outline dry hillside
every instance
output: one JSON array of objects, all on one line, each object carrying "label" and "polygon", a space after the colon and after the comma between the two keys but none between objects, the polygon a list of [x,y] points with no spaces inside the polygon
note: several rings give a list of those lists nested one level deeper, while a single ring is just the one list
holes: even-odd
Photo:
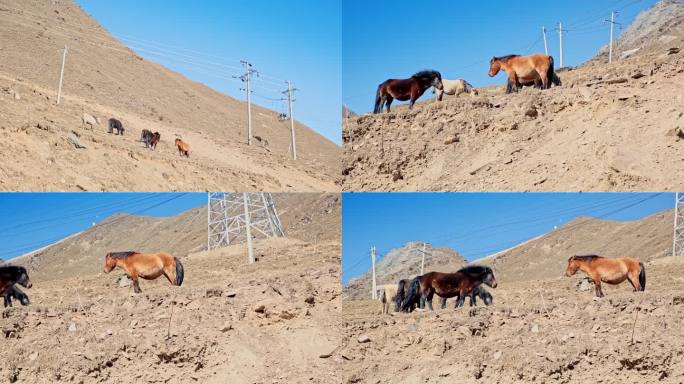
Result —
[{"label": "dry hillside", "polygon": [[[527,88],[516,94],[504,95],[504,86],[484,89],[477,98],[466,95],[449,98],[442,102],[423,101],[410,111],[404,106],[396,108],[390,114],[368,115],[350,118],[343,128],[343,190],[527,191],[565,191],[570,190],[619,191],[674,190],[684,187],[684,171],[680,166],[684,145],[684,93],[684,28],[679,21],[661,21],[645,33],[643,28],[635,28],[647,38],[623,36],[626,41],[648,41],[635,54],[608,64],[603,60],[594,60],[575,69],[558,72],[564,85],[543,91]],[[649,13],[677,18],[680,11],[662,12],[661,7],[682,8],[681,2],[664,2],[636,20],[652,19]],[[444,77],[454,78],[459,75],[441,67]],[[503,84],[506,75],[499,75]],[[489,69],[485,62],[482,71]]]},{"label": "dry hillside", "polygon": [[[399,280],[413,277],[420,274],[421,254],[415,251],[417,247],[422,247],[422,242],[409,242],[402,246],[391,250],[376,263],[376,277],[378,285],[395,283]],[[464,266],[467,262],[459,253],[449,248],[433,248],[426,256],[424,270],[431,271],[452,272]],[[370,297],[372,282],[371,271],[349,280],[343,291],[345,299],[360,299]]]},{"label": "dry hillside", "polygon": [[[108,33],[71,1],[22,1],[0,0],[0,104],[0,130],[5,137],[5,147],[0,156],[0,190],[214,190],[339,191],[339,147],[305,126],[297,124],[298,161],[289,160],[289,128],[278,120],[276,112],[259,107],[253,107],[253,133],[258,137],[250,147],[246,143],[246,104],[186,78],[181,75],[140,57]],[[142,129],[160,132],[162,139],[156,151],[147,150],[138,140]],[[63,48],[66,43],[68,50],[61,104],[56,106],[56,93]],[[127,129],[123,137],[106,133],[106,120],[111,117],[119,118]],[[177,136],[190,143],[190,158],[181,158],[172,145]],[[101,120],[91,129],[81,121],[84,112]]]},{"label": "dry hillside", "polygon": [[[341,341],[337,325],[341,308],[340,259],[339,227],[325,227],[324,239],[317,242],[300,240],[293,237],[259,240],[255,242],[256,263],[248,265],[245,244],[239,244],[211,251],[200,250],[206,240],[205,220],[199,220],[201,225],[185,219],[196,213],[206,215],[204,206],[168,219],[126,217],[119,221],[142,232],[136,237],[115,224],[85,231],[43,251],[42,263],[34,265],[30,272],[34,286],[26,291],[31,299],[31,306],[5,309],[0,320],[3,342],[0,352],[0,381],[27,383],[45,382],[182,383],[340,382],[337,367],[340,358],[332,356]],[[129,249],[173,244],[174,238],[179,243],[175,250],[187,249],[187,254],[179,255],[186,270],[182,287],[172,287],[165,280],[141,281],[142,294],[132,294],[132,288],[119,280],[123,272],[102,273],[102,253],[95,250],[106,242]],[[302,216],[301,194],[294,194],[294,206],[288,206],[286,195],[277,198],[286,232],[292,227],[305,234],[306,228],[289,226]],[[316,213],[309,225],[312,231],[320,231],[321,224],[333,219]],[[145,226],[155,227],[157,235],[156,243],[145,237]],[[328,215],[339,220],[339,208],[333,208]],[[94,242],[90,249],[79,248],[86,240]],[[309,195],[312,201],[325,201],[325,197]],[[339,204],[339,196],[327,195]],[[117,240],[95,241],[100,237]],[[81,267],[86,262],[94,267]]]}]

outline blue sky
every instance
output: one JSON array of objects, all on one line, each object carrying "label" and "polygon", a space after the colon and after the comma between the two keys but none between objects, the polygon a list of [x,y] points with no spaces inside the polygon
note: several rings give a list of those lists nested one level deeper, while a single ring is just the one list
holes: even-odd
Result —
[{"label": "blue sky", "polygon": [[157,217],[174,216],[181,212],[207,204],[207,193],[0,193],[0,209],[3,213],[3,221],[0,225],[0,259],[6,260],[50,244],[74,233],[84,230],[116,213],[126,213]]},{"label": "blue sky", "polygon": [[[564,31],[564,66],[575,66],[592,57],[609,39],[609,26],[604,20],[609,19],[611,10],[619,10],[617,21],[627,26],[639,12],[653,5],[657,0],[610,0],[538,1],[525,0],[509,1],[465,1],[425,0],[418,2],[407,0],[382,1],[344,0],[342,7],[343,31],[342,44],[343,56],[342,82],[343,102],[358,114],[372,110],[377,85],[389,78],[405,78],[422,69],[437,69],[446,79],[464,78],[477,87],[505,83],[505,74],[500,74],[493,78],[487,76],[490,57],[516,53],[521,54],[543,52],[542,26],[546,26],[549,52],[554,57],[556,66],[560,66],[559,49],[559,36],[554,30],[561,21]],[[620,29],[616,28],[614,36],[619,36]],[[430,97],[432,93],[426,93],[423,98]]]},{"label": "blue sky", "polygon": [[[253,101],[265,107],[280,111],[284,104],[263,98],[281,98],[286,85],[282,80],[291,80],[298,90],[294,107],[295,118],[314,129],[338,145],[341,141],[341,35],[340,0],[315,1],[301,0],[275,1],[266,0],[202,1],[167,0],[121,0],[117,1],[93,0],[76,0],[79,5],[109,31],[143,56],[231,96],[244,100],[244,91],[240,91],[241,83],[231,78],[231,74],[240,74],[240,60],[248,59],[263,76],[255,80]],[[195,63],[208,61],[219,63],[232,68]],[[151,51],[158,52],[171,57],[165,57]]]},{"label": "blue sky", "polygon": [[579,216],[591,216],[614,220],[633,220],[674,207],[674,194],[670,193],[457,193],[343,193],[343,254],[342,258],[343,284],[353,277],[368,271],[370,267],[369,247],[375,244],[379,259],[390,250],[416,240],[431,242],[435,247],[449,246],[471,260],[486,256],[547,232]]}]

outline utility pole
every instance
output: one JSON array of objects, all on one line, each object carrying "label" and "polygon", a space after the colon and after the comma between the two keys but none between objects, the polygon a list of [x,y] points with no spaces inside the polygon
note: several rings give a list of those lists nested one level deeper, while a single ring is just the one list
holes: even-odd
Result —
[{"label": "utility pole", "polygon": [[673,247],[672,256],[684,256],[684,194],[677,192],[675,195],[674,224]]},{"label": "utility pole", "polygon": [[[424,273],[424,267],[426,254],[428,254],[427,248],[428,244],[424,242],[423,242],[422,246],[422,250],[417,248],[414,249],[422,254],[421,267],[420,271],[420,275],[423,275]],[[430,254],[431,256],[431,251]]]},{"label": "utility pole", "polygon": [[288,102],[289,115],[291,130],[291,142],[292,154],[293,160],[297,160],[296,146],[295,133],[293,110],[292,104],[294,100],[293,99],[293,94],[297,89],[292,87],[291,81],[287,81],[288,86],[287,90],[282,92],[287,94]]},{"label": "utility pole", "polygon": [[246,233],[248,248],[248,263],[251,264],[255,262],[253,251],[251,231],[251,226],[249,210],[248,203],[248,198],[247,193],[243,193],[244,211],[245,219]]},{"label": "utility pole", "polygon": [[59,105],[61,98],[64,70],[67,51],[67,45],[65,44],[62,61],[60,74],[60,78],[59,82],[57,99],[56,104]]},{"label": "utility pole", "polygon": [[241,62],[245,70],[245,73],[241,76],[233,76],[234,78],[238,78],[243,81],[246,85],[247,112],[248,112],[247,137],[247,144],[251,145],[252,134],[251,107],[251,78],[254,73],[258,76],[258,72],[253,68],[252,64],[247,61],[242,60]]},{"label": "utility pole", "polygon": [[375,266],[376,262],[376,248],[375,246],[371,246],[371,250],[372,272],[372,299],[377,299],[377,291],[376,274],[376,270]]},{"label": "utility pole", "polygon": [[559,38],[560,56],[560,67],[558,68],[563,68],[564,66],[563,53],[563,32],[568,30],[566,30],[562,29],[562,22],[559,22],[557,30],[559,34]]},{"label": "utility pole", "polygon": [[617,24],[621,24],[614,21],[615,14],[619,12],[615,11],[612,11],[611,14],[611,19],[609,20],[604,20],[609,23],[610,23],[610,33],[609,54],[609,63],[612,63],[613,41],[614,29],[614,25]]},{"label": "utility pole", "polygon": [[547,55],[548,55],[548,51],[547,40],[546,30],[544,26],[542,28],[543,38],[545,53]]}]

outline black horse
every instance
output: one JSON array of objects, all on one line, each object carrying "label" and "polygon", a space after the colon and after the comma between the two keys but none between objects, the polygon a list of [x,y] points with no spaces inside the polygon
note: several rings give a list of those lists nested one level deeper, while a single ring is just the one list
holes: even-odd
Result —
[{"label": "black horse", "polygon": [[143,129],[141,135],[140,141],[144,143],[145,143],[146,148],[155,149],[157,144],[160,140],[160,134],[161,133],[157,132],[152,133],[152,132],[146,129]]},{"label": "black horse", "polygon": [[4,307],[12,307],[12,298],[19,301],[23,306],[29,305],[30,303],[28,296],[15,285],[13,285],[5,292],[4,297]]},{"label": "black horse", "polygon": [[27,272],[25,268],[20,266],[0,266],[0,296],[5,296],[16,283],[26,288],[31,288],[32,284],[30,280]]},{"label": "black horse", "polygon": [[[491,294],[481,286],[477,286],[473,291],[469,297],[469,302],[470,306],[477,306],[477,297],[480,297],[486,306],[490,306],[493,302],[493,298]],[[446,308],[447,299],[442,297],[440,300],[442,309]],[[455,308],[458,307],[458,301],[457,299]]]},{"label": "black horse", "polygon": [[407,279],[403,279],[398,282],[398,286],[397,293],[395,299],[395,312],[398,312],[402,310],[402,305],[404,301],[404,298],[408,292],[407,293],[408,289],[409,280]]},{"label": "black horse", "polygon": [[110,118],[108,121],[108,133],[113,133],[114,130],[116,130],[116,134],[119,135],[123,135],[123,134],[125,130],[121,121],[115,118]]},{"label": "black horse", "polygon": [[428,88],[433,87],[437,89],[443,89],[441,73],[434,70],[426,70],[417,73],[407,79],[389,79],[379,85],[377,89],[374,109],[374,113],[378,113],[382,112],[383,103],[385,104],[387,112],[390,112],[390,105],[394,99],[405,101],[410,100],[409,109],[411,109],[418,98],[421,97]]}]

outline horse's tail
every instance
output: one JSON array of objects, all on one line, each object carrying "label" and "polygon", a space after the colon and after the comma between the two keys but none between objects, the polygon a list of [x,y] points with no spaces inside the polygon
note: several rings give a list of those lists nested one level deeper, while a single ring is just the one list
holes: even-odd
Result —
[{"label": "horse's tail", "polygon": [[[558,78],[555,74],[554,67],[554,60],[552,56],[549,56],[549,65],[547,71],[547,83],[551,83],[551,82],[556,85],[560,85],[560,82]],[[558,81],[558,83],[555,82],[556,78]],[[550,84],[549,87],[550,89]]]},{"label": "horse's tail", "polygon": [[643,263],[642,262],[638,263],[640,264],[639,283],[640,283],[641,291],[644,291],[646,286],[646,276],[645,267]]},{"label": "horse's tail", "polygon": [[397,293],[395,299],[395,312],[399,312],[402,308],[402,304],[404,300],[404,294],[405,290],[406,280],[402,279],[401,279],[398,284]]},{"label": "horse's tail", "polygon": [[374,109],[374,113],[380,113],[382,110],[382,91],[381,93],[382,84],[378,86],[376,93]]},{"label": "horse's tail", "polygon": [[419,294],[420,281],[418,276],[411,281],[410,285],[409,290],[404,301],[402,305],[402,310],[405,311],[411,312],[414,303],[416,299]]},{"label": "horse's tail", "polygon": [[181,286],[184,278],[184,270],[183,266],[180,261],[177,257],[174,257],[175,262],[176,276],[176,284],[177,286]]}]

